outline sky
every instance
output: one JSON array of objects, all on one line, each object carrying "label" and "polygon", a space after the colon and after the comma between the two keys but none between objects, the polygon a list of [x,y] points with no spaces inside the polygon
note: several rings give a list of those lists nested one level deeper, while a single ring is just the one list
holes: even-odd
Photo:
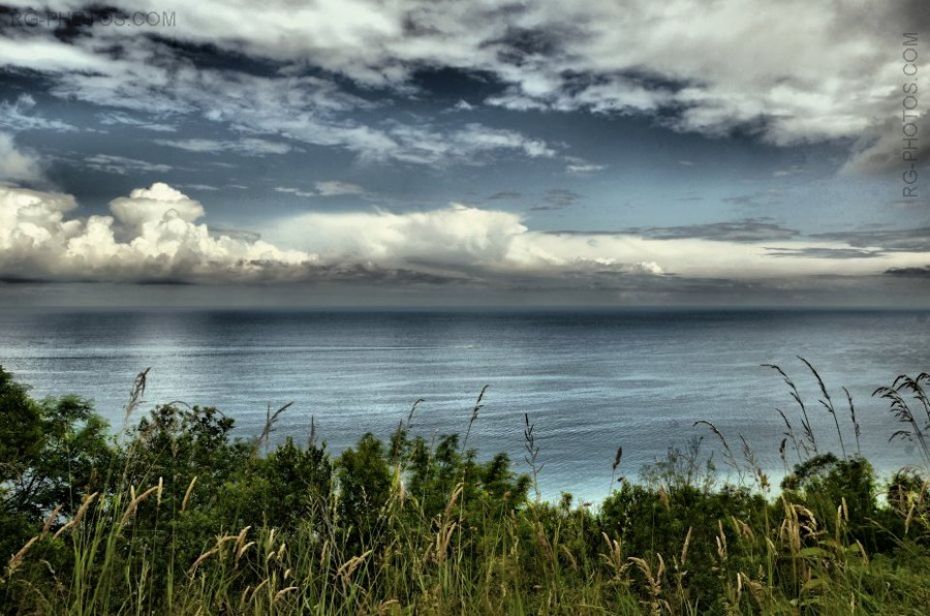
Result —
[{"label": "sky", "polygon": [[751,1],[747,0],[528,0],[520,2],[442,0],[186,1],[83,3],[82,1],[0,4],[0,306],[181,305],[374,307],[379,306],[846,306],[925,307],[930,299],[930,80],[930,12],[920,0]]}]

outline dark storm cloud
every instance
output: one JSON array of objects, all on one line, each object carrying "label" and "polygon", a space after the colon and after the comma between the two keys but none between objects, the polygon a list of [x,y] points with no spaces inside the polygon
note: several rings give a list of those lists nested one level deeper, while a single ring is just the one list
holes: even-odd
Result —
[{"label": "dark storm cloud", "polygon": [[930,279],[930,266],[925,266],[923,267],[912,267],[890,268],[884,272],[885,275],[906,278],[926,278]]},{"label": "dark storm cloud", "polygon": [[425,271],[408,268],[398,268],[380,267],[368,264],[347,264],[330,266],[309,266],[307,274],[307,281],[316,282],[363,283],[385,285],[395,285],[419,284],[426,285],[443,285],[467,282],[468,278],[456,273]]},{"label": "dark storm cloud", "polygon": [[167,286],[192,286],[197,283],[181,278],[173,278],[169,276],[164,277],[148,278],[141,278],[132,282],[131,284],[139,286],[158,286],[162,285]]},{"label": "dark storm cloud", "polygon": [[0,284],[8,284],[12,285],[17,284],[41,284],[50,282],[50,280],[46,278],[25,276],[21,276],[12,274],[0,274]]}]

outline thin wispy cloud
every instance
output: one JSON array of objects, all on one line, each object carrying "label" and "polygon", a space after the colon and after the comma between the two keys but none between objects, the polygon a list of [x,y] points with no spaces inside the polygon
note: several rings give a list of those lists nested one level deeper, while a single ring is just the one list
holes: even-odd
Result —
[{"label": "thin wispy cloud", "polygon": [[76,126],[56,119],[47,118],[34,112],[36,103],[33,97],[27,94],[23,94],[11,101],[0,102],[0,130],[4,129],[13,131],[34,130],[48,130],[60,132],[75,131],[79,130]]},{"label": "thin wispy cloud", "polygon": [[367,194],[367,191],[362,187],[353,183],[335,180],[328,180],[315,182],[312,189],[304,189],[293,187],[278,186],[273,189],[275,192],[307,198],[322,197],[358,196]]},{"label": "thin wispy cloud", "polygon": [[161,163],[155,163],[122,156],[118,156],[103,154],[97,154],[86,158],[83,161],[84,166],[92,170],[123,175],[136,172],[143,173],[163,173],[171,170],[172,166]]},{"label": "thin wispy cloud", "polygon": [[270,141],[265,139],[251,138],[245,138],[237,141],[228,141],[208,139],[179,139],[175,140],[163,139],[157,139],[152,142],[162,146],[180,149],[197,153],[214,153],[231,152],[248,156],[263,156],[271,154],[285,154],[291,151],[292,147],[285,143]]}]

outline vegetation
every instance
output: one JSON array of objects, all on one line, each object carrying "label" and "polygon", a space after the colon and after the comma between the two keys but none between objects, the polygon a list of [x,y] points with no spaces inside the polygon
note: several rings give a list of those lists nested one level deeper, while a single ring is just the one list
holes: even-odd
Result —
[{"label": "vegetation", "polygon": [[[796,433],[787,414],[780,450],[795,469],[775,491],[744,441],[738,455],[715,426],[708,424],[733,472],[720,479],[696,440],[643,470],[639,484],[619,476],[622,449],[613,461],[614,489],[597,507],[575,503],[569,494],[556,504],[540,500],[537,482],[542,470],[531,417],[525,416],[527,474],[516,474],[506,454],[480,461],[468,437],[483,405],[483,392],[471,412],[464,439],[452,434],[429,442],[415,435],[416,404],[386,442],[368,434],[338,456],[329,453],[312,428],[306,443],[269,443],[275,422],[284,409],[271,413],[260,438],[248,441],[231,437],[233,421],[214,408],[164,404],[115,437],[86,400],[68,397],[38,401],[0,368],[0,549],[8,558],[0,573],[0,610],[20,614],[532,614],[859,614],[926,614],[930,608],[930,492],[925,474],[911,468],[881,482],[858,452],[860,432],[850,398],[848,423],[817,376],[823,397],[817,409],[805,405],[790,378],[778,368],[798,405]],[[921,374],[876,391],[903,426],[892,438],[914,439],[926,456],[930,407],[924,390],[930,375]],[[830,453],[811,427],[810,415],[825,410],[836,424],[840,453]],[[148,373],[141,373],[127,405],[127,424],[139,405]],[[854,429],[843,441],[839,415]]]}]

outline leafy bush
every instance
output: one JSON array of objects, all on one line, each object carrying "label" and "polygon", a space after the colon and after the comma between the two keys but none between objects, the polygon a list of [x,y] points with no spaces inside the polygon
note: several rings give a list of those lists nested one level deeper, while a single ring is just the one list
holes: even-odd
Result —
[{"label": "leafy bush", "polygon": [[[88,402],[71,396],[37,401],[0,368],[0,546],[9,557],[0,579],[0,610],[4,613],[60,614],[481,613],[728,613],[923,613],[930,600],[930,494],[924,474],[912,468],[892,476],[883,500],[872,466],[860,456],[824,453],[824,439],[802,436],[795,450],[799,458],[775,497],[747,448],[742,468],[720,432],[726,463],[736,468],[736,481],[718,476],[699,439],[642,469],[643,484],[621,478],[601,504],[576,503],[567,493],[559,503],[528,498],[540,470],[532,425],[526,415],[527,460],[533,475],[517,474],[504,453],[483,460],[454,434],[429,442],[411,434],[413,411],[386,442],[365,433],[354,446],[333,457],[312,433],[304,445],[287,438],[272,448],[268,441],[277,412],[257,440],[233,438],[233,421],[213,407],[159,406],[123,434],[112,436]],[[477,419],[483,391],[468,426]]]}]

